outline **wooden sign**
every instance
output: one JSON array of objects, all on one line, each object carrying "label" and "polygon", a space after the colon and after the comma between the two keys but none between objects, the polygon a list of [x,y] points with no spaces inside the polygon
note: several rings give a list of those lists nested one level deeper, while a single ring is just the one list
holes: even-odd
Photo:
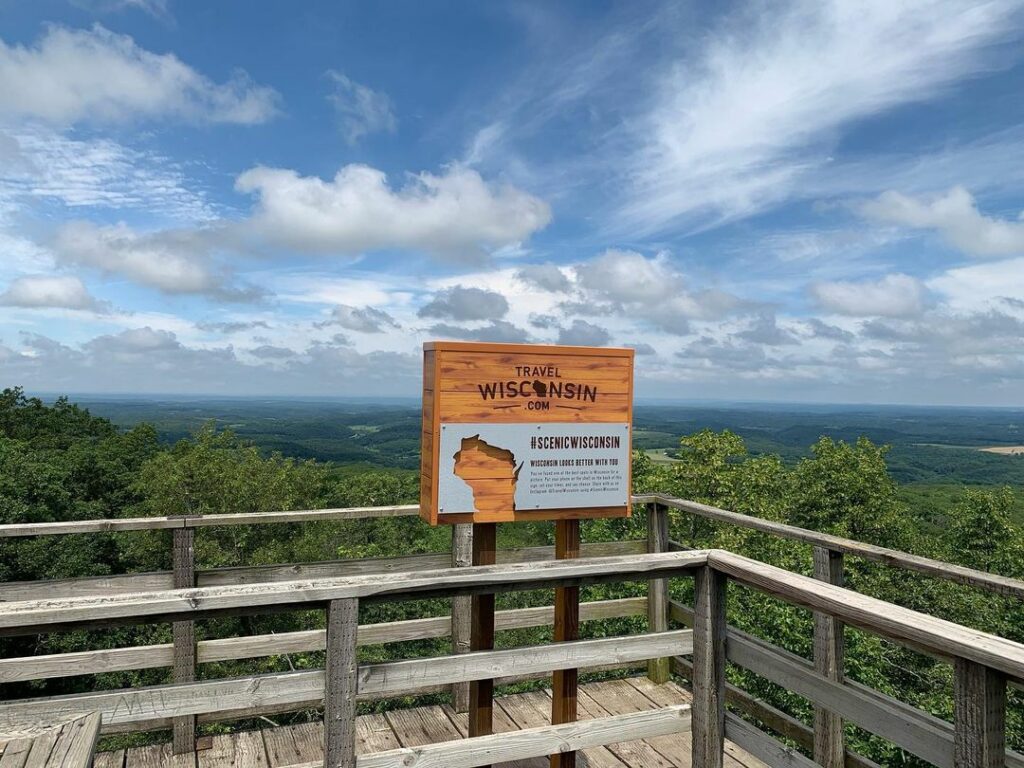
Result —
[{"label": "wooden sign", "polygon": [[430,524],[629,516],[630,512],[630,459],[633,377],[633,349],[452,342],[435,342],[424,345],[424,369],[421,491],[421,516]]}]

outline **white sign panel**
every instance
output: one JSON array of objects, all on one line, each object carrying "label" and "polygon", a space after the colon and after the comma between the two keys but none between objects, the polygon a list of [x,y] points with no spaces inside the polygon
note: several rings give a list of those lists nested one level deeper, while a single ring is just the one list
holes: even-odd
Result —
[{"label": "white sign panel", "polygon": [[514,508],[518,511],[625,506],[629,503],[630,437],[628,423],[450,423],[441,425],[438,493],[439,513],[461,513]]}]

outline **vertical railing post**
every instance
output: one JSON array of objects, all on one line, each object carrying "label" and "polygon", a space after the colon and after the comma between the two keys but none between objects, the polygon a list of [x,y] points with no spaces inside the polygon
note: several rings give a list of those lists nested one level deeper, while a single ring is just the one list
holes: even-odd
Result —
[{"label": "vertical railing post", "polygon": [[[814,665],[817,673],[831,680],[842,682],[844,675],[844,627],[842,622],[831,616],[814,612]],[[826,708],[816,706],[814,710],[814,760],[826,768],[843,768],[845,761],[845,744],[842,718]],[[843,586],[843,554],[825,547],[815,546],[813,552],[814,578],[838,586]]]},{"label": "vertical railing post", "polygon": [[[195,624],[192,620],[172,622],[173,654],[172,678],[175,684],[195,682],[196,673],[196,647]],[[172,552],[173,585],[175,589],[195,588],[195,528],[183,527],[173,529]],[[195,752],[196,719],[194,715],[173,718],[173,754],[187,754]]]},{"label": "vertical railing post", "polygon": [[726,591],[727,577],[708,565],[695,571],[695,604],[693,638],[693,701],[691,727],[692,733],[692,766],[704,768],[722,768],[724,756],[725,732]]},{"label": "vertical railing post", "polygon": [[[649,631],[654,632],[667,631],[669,614],[668,579],[656,579],[648,582],[647,610]],[[647,553],[659,553],[669,551],[668,507],[655,503],[647,504]],[[660,684],[667,682],[670,678],[671,660],[667,658],[649,660],[647,673],[650,680],[655,683]]]},{"label": "vertical railing post", "polygon": [[[470,652],[471,616],[471,598],[467,596],[451,597],[451,632],[453,653],[458,654]],[[472,524],[454,524],[452,528],[452,567],[472,566]],[[454,708],[458,712],[469,712],[469,683],[455,683],[452,690]]]},{"label": "vertical railing post", "polygon": [[325,702],[324,717],[324,743],[325,768],[355,768],[356,762],[355,745],[356,721],[358,601],[355,597],[330,601],[327,611]]},{"label": "vertical railing post", "polygon": [[954,661],[954,768],[1003,768],[1005,764],[1005,732],[1006,680],[1003,675],[978,663],[959,658]]}]

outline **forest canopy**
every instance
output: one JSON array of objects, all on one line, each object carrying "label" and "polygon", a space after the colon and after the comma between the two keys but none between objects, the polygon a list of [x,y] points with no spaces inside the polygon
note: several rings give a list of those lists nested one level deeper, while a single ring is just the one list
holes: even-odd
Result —
[{"label": "forest canopy", "polygon": [[[399,469],[361,468],[284,457],[209,424],[173,443],[161,442],[156,429],[144,423],[124,430],[61,397],[50,405],[15,388],[0,392],[0,524],[159,515],[207,514],[416,503],[418,491],[416,473]],[[634,491],[657,491],[753,515],[1024,579],[1024,533],[1013,518],[1019,495],[1009,487],[963,488],[941,505],[927,510],[907,503],[887,466],[887,448],[864,438],[849,441],[823,436],[796,462],[771,453],[751,454],[742,438],[730,431],[706,429],[684,436],[671,462],[655,463],[647,452],[633,453]],[[200,529],[195,543],[199,568],[444,552],[450,548],[449,530],[428,527],[413,516],[371,520]],[[164,530],[68,537],[0,540],[0,581],[12,582],[165,570],[170,567],[169,534]],[[1017,602],[848,557],[845,577],[850,587],[869,595],[1024,642],[1024,608]],[[847,628],[847,673],[851,678],[947,719],[951,716],[951,674],[948,665]],[[720,546],[800,573],[811,573],[811,548],[672,511],[670,537],[689,547]],[[729,620],[735,626],[809,659],[812,615],[748,589],[730,589]],[[166,626],[140,626],[95,633],[78,633],[1,641],[0,654],[7,657],[169,641]],[[166,682],[166,670],[143,670],[0,687],[0,699]],[[323,619],[316,612],[210,621],[201,628],[203,638],[320,627]],[[729,676],[753,694],[810,722],[809,702],[736,667]],[[207,676],[248,674],[322,665],[319,654],[211,664]],[[640,510],[630,519],[586,521],[583,540],[642,539],[646,521]],[[366,608],[362,622],[447,614],[443,600]],[[883,764],[912,761],[888,743],[848,726],[850,747]],[[446,653],[445,641],[429,641],[361,649],[366,660]],[[551,543],[551,525],[518,524],[501,528],[499,546],[525,546]],[[582,636],[643,631],[646,620],[636,618],[587,623]],[[1024,744],[1024,706],[1012,693],[1007,738],[1019,750]],[[586,588],[583,600],[643,594],[643,585],[606,585]],[[503,633],[502,645],[527,645],[547,640],[549,627]],[[502,595],[499,607],[523,607],[550,602],[549,594]],[[691,601],[687,583],[673,587],[673,599]]]}]

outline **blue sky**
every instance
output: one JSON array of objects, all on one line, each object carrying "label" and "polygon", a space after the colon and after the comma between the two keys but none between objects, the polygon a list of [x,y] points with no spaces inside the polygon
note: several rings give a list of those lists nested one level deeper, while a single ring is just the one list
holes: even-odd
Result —
[{"label": "blue sky", "polygon": [[0,383],[39,391],[281,395],[414,395],[419,385],[420,344],[438,338],[635,346],[640,397],[996,405],[1024,405],[1024,1],[718,3],[594,2],[187,3],[173,0],[82,0],[24,3],[0,0]]}]

